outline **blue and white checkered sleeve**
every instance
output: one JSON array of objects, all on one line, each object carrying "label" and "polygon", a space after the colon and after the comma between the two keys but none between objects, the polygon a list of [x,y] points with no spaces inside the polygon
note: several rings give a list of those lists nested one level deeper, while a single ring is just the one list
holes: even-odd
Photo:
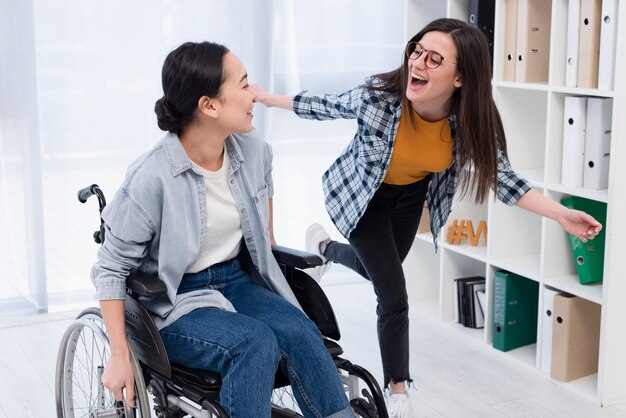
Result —
[{"label": "blue and white checkered sleeve", "polygon": [[293,102],[293,110],[299,117],[309,119],[326,120],[342,118],[345,119],[353,119],[357,117],[357,111],[363,102],[366,90],[362,87],[358,87],[339,94],[312,94],[307,91],[303,91],[294,97]]},{"label": "blue and white checkered sleeve", "polygon": [[498,149],[498,173],[497,196],[499,200],[508,205],[512,206],[528,191],[532,188],[532,184],[512,169],[508,160],[500,149]]}]

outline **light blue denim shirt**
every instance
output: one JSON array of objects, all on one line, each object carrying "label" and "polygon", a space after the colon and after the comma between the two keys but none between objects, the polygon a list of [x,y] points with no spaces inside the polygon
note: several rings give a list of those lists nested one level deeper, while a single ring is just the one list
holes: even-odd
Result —
[{"label": "light blue denim shirt", "polygon": [[[232,305],[216,290],[203,290],[177,295],[177,290],[183,275],[197,259],[202,249],[211,238],[207,233],[206,220],[208,211],[203,176],[194,169],[176,134],[168,134],[153,148],[130,165],[124,183],[101,214],[106,226],[105,241],[101,247],[91,273],[98,300],[123,299],[125,295],[125,282],[130,270],[135,269],[160,278],[166,285],[167,293],[154,298],[142,298],[141,302],[152,313],[158,328],[162,329],[193,309],[204,307],[217,307],[234,311]],[[240,214],[243,239],[253,261],[267,287],[299,308],[298,303],[272,254],[269,236],[269,198],[273,196],[272,169],[272,154],[270,146],[255,134],[230,135],[225,144],[230,160],[229,182],[233,196]]]}]

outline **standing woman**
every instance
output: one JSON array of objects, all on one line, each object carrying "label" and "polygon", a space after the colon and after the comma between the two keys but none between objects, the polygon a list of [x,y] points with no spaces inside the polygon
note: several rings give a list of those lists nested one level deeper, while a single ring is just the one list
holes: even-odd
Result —
[{"label": "standing woman", "polygon": [[589,215],[563,206],[543,196],[509,166],[503,126],[491,92],[491,72],[488,46],[483,34],[476,28],[456,19],[439,19],[430,23],[407,43],[402,66],[393,71],[371,77],[362,85],[341,94],[316,95],[303,91],[294,97],[273,95],[256,86],[252,86],[258,100],[269,107],[274,106],[294,111],[300,117],[320,120],[341,118],[357,119],[357,131],[353,139],[323,176],[326,208],[337,229],[348,239],[349,245],[332,241],[320,225],[314,224],[307,231],[307,247],[329,261],[342,263],[372,282],[377,297],[378,335],[384,371],[384,385],[390,389],[389,406],[390,417],[410,417],[411,413],[405,383],[410,383],[409,354],[408,299],[402,265],[415,237],[424,201],[428,201],[434,242],[448,218],[455,193],[459,188],[462,193],[475,192],[476,202],[483,202],[491,189],[507,205],[515,205],[556,221],[568,232],[585,241],[594,237],[602,226]]},{"label": "standing woman", "polygon": [[[106,238],[91,272],[111,345],[111,356],[102,378],[103,384],[121,401],[125,387],[128,403],[133,405],[134,380],[124,322],[125,280],[132,268],[164,280],[167,293],[155,299],[141,299],[160,331],[170,361],[179,365],[221,373],[220,403],[230,417],[270,418],[271,398],[276,370],[279,366],[286,372],[305,417],[353,417],[339,374],[316,326],[301,310],[272,254],[271,243],[272,154],[268,144],[251,132],[255,95],[249,90],[246,70],[239,59],[222,45],[203,42],[183,44],[168,55],[162,69],[163,96],[155,105],[159,128],[169,132],[151,150],[132,163],[122,186],[102,214],[106,229]],[[241,267],[240,256],[244,251],[260,274],[257,282]]]}]

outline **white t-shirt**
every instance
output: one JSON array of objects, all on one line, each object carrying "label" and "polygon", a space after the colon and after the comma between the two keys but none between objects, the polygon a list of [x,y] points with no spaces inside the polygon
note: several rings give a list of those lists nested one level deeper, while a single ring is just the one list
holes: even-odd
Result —
[{"label": "white t-shirt", "polygon": [[206,233],[207,241],[197,261],[188,269],[186,273],[194,273],[220,262],[232,259],[239,253],[241,241],[243,237],[240,218],[229,184],[230,163],[228,155],[225,147],[222,167],[214,172],[205,169],[192,162],[195,171],[203,175],[205,186],[207,209],[206,220],[207,218]]}]

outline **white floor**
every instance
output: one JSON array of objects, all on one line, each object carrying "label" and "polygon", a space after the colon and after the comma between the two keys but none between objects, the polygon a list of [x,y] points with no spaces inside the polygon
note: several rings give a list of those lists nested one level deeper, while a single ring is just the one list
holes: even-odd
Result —
[{"label": "white floor", "polygon": [[[577,418],[626,417],[626,405],[601,408],[572,394],[546,379],[471,342],[450,328],[439,326],[413,313],[411,319],[411,371],[416,390],[412,392],[418,417],[520,417]],[[75,312],[68,312],[36,316],[26,320],[11,319],[0,322],[0,418],[28,417],[45,418],[54,416],[54,381],[56,352],[62,334]],[[369,370],[380,380],[382,373],[376,340],[375,301],[371,285],[339,270],[325,279],[324,288],[334,306],[342,333],[341,343],[345,351],[345,357]]]}]

